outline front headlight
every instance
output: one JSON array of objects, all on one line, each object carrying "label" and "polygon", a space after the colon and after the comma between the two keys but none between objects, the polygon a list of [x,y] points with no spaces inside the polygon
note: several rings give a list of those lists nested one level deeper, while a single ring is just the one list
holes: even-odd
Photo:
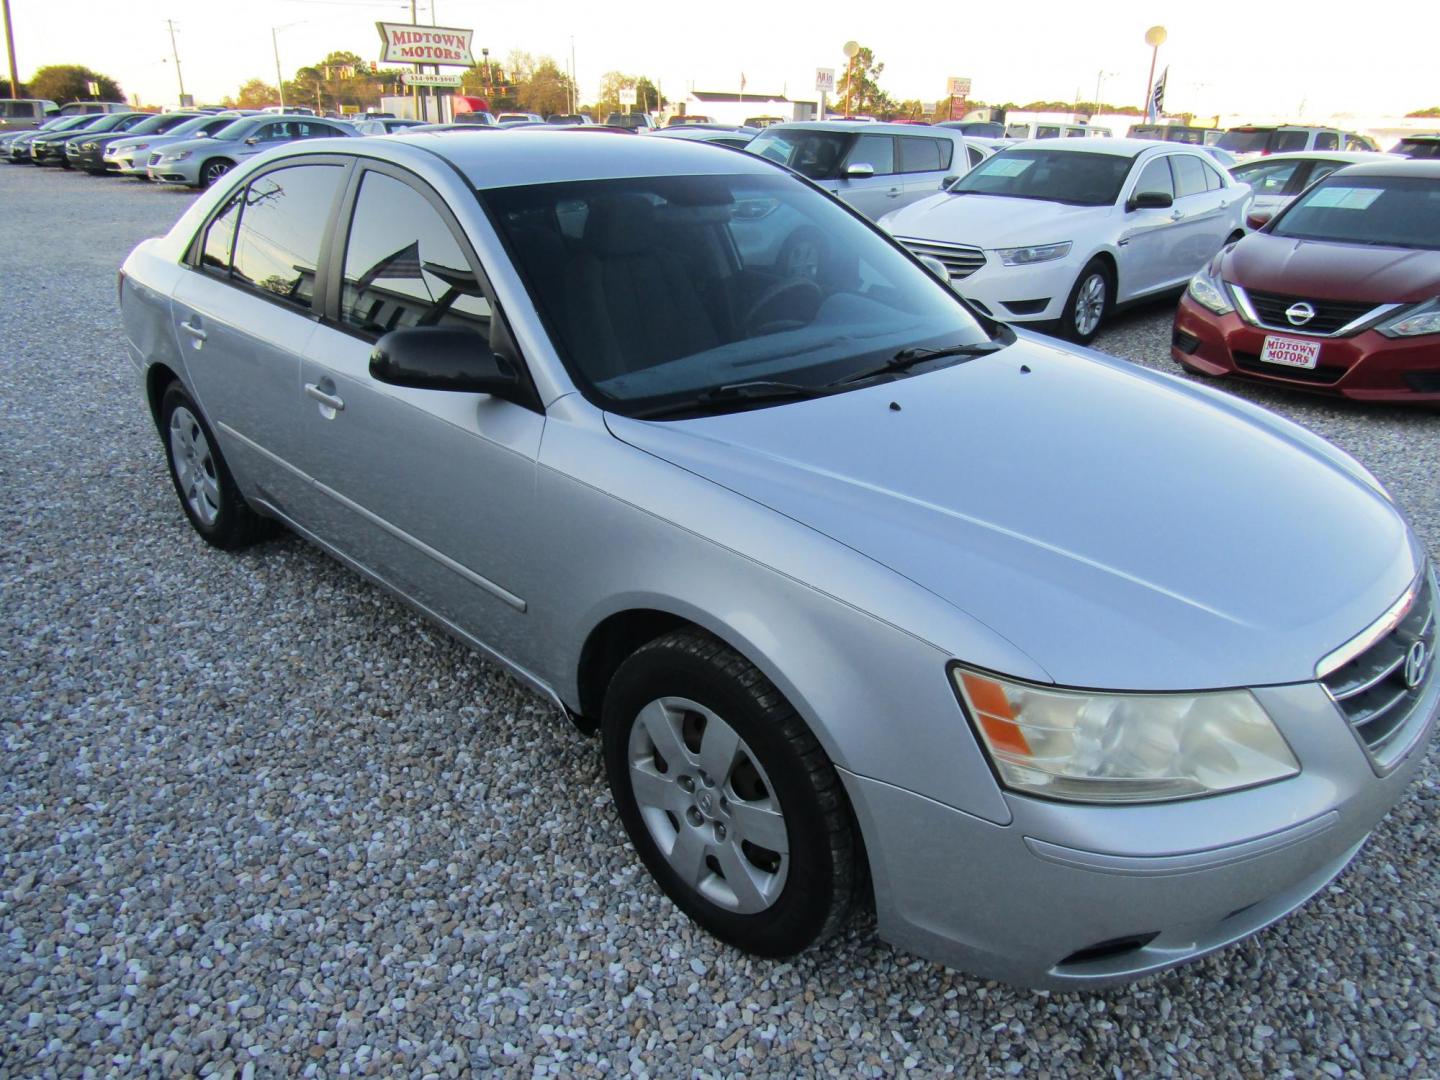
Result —
[{"label": "front headlight", "polygon": [[179,161],[190,157],[193,151],[183,150],[171,154],[163,155],[161,161]]},{"label": "front headlight", "polygon": [[1377,326],[1377,332],[1392,338],[1417,336],[1440,333],[1440,298],[1436,298],[1408,311]]},{"label": "front headlight", "polygon": [[1094,692],[1057,690],[1004,680],[954,666],[952,670],[956,687],[993,765],[1004,785],[1017,791],[1065,801],[1108,804],[1154,802],[1213,794],[1296,776],[1300,768],[1288,746],[1254,696],[1246,690],[1175,694]]},{"label": "front headlight", "polygon": [[1202,269],[1193,276],[1187,288],[1188,295],[1198,303],[1213,313],[1222,315],[1232,313],[1234,308],[1221,282],[1206,269]]},{"label": "front headlight", "polygon": [[78,149],[81,151],[92,151],[96,149],[97,144],[93,142],[87,142],[80,145]]},{"label": "front headlight", "polygon": [[143,142],[137,144],[133,144],[125,148],[126,151],[141,151],[148,148],[150,144]]},{"label": "front headlight", "polygon": [[1063,242],[1054,244],[995,249],[1003,264],[1007,266],[1016,266],[1051,261],[1063,258],[1071,251],[1072,242]]}]

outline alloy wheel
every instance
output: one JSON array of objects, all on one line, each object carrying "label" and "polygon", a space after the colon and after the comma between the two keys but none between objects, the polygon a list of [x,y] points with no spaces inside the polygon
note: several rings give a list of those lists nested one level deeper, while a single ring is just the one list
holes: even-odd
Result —
[{"label": "alloy wheel", "polygon": [[232,168],[228,163],[216,161],[210,163],[205,166],[202,178],[206,186],[211,185]]},{"label": "alloy wheel", "polygon": [[1076,299],[1074,314],[1075,328],[1081,336],[1088,336],[1096,331],[1103,315],[1106,301],[1106,284],[1104,276],[1098,272],[1093,272],[1084,279]]},{"label": "alloy wheel", "polygon": [[207,438],[194,414],[182,405],[172,411],[169,427],[169,448],[172,462],[182,495],[196,519],[208,528],[214,526],[219,517],[221,494],[215,459]]},{"label": "alloy wheel", "polygon": [[631,728],[628,747],[628,777],[641,818],[659,851],[687,885],[714,905],[738,914],[756,914],[777,902],[784,888],[790,863],[788,835],[784,816],[769,778],[752,750],[729,724],[712,710],[684,697],[662,697],[643,707]]}]

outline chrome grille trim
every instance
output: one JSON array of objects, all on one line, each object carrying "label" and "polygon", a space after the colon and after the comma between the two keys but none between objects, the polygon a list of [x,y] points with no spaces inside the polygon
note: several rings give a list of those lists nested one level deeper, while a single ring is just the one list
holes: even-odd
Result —
[{"label": "chrome grille trim", "polygon": [[1416,685],[1408,684],[1407,660],[1418,641],[1424,644],[1432,659],[1437,651],[1437,587],[1428,566],[1403,595],[1369,628],[1317,664],[1317,673],[1325,690],[1356,735],[1376,771],[1382,775],[1394,768],[1415,744],[1428,719],[1425,704],[1440,675],[1440,661],[1433,660]]},{"label": "chrome grille trim", "polygon": [[963,280],[979,270],[986,264],[987,258],[983,249],[970,245],[952,244],[921,239],[896,236],[896,240],[918,257],[929,257],[937,259],[945,265],[951,281]]},{"label": "chrome grille trim", "polygon": [[1241,285],[1233,282],[1225,282],[1230,291],[1243,318],[1248,322],[1258,327],[1287,334],[1324,339],[1331,339],[1346,336],[1404,306],[1399,303],[1386,303],[1377,305],[1329,333],[1318,333],[1299,327],[1269,323],[1261,319],[1249,295]]}]

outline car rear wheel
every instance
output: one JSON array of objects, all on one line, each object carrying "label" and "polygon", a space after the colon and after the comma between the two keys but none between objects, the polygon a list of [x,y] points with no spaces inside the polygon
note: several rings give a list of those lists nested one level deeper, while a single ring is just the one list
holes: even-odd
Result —
[{"label": "car rear wheel", "polygon": [[1112,274],[1104,261],[1095,258],[1087,264],[1078,277],[1064,308],[1060,330],[1063,336],[1080,344],[1090,344],[1108,313],[1113,301],[1114,288]]},{"label": "car rear wheel", "polygon": [[835,769],[803,721],[759,670],[721,642],[698,631],[678,630],[648,643],[621,664],[606,693],[601,733],[608,780],[622,821],[643,862],[669,897],[709,933],[746,951],[763,956],[788,956],[826,939],[844,924],[854,903],[859,859],[851,814]]},{"label": "car rear wheel", "polygon": [[200,173],[201,186],[208,188],[229,171],[233,167],[233,163],[224,159],[212,159],[204,164]]},{"label": "car rear wheel", "polygon": [[220,452],[214,436],[199,409],[180,384],[175,381],[162,397],[161,426],[171,478],[183,509],[193,528],[205,541],[218,548],[231,550],[248,546],[274,532],[274,523],[254,512],[241,495]]}]

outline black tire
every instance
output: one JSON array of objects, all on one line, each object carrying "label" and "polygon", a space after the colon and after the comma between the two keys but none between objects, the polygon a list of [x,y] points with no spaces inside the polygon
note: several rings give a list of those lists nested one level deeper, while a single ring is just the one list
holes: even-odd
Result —
[{"label": "black tire", "polygon": [[200,186],[204,188],[211,186],[235,166],[229,159],[220,158],[208,160],[203,164],[199,172]]},{"label": "black tire", "polygon": [[[787,701],[756,667],[718,640],[697,630],[676,630],[640,648],[620,665],[607,691],[602,716],[602,742],[607,775],[619,815],[644,864],[667,895],[698,924],[713,935],[749,953],[769,957],[790,956],[827,939],[845,924],[855,903],[860,860],[855,826],[839,777],[817,740]],[[654,840],[637,804],[631,778],[631,733],[643,709],[665,697],[685,698],[723,717],[761,766],[774,789],[760,793],[780,808],[789,850],[783,885],[767,908],[745,915],[718,905],[678,873]]]},{"label": "black tire", "polygon": [[[276,524],[255,512],[246,502],[236,486],[213,434],[203,415],[180,383],[171,383],[163,395],[160,412],[160,433],[172,482],[183,511],[193,528],[207,543],[224,550],[237,550],[274,534]],[[205,451],[187,459],[183,445],[186,435]],[[202,473],[208,482],[197,480]],[[187,467],[188,479],[181,474]]]},{"label": "black tire", "polygon": [[[1077,278],[1064,308],[1059,329],[1060,336],[1086,346],[1093,340],[1114,307],[1115,287],[1114,275],[1105,259],[1095,258],[1086,264]],[[1082,296],[1086,298],[1085,314],[1089,317],[1093,312],[1091,288],[1096,278],[1103,286],[1098,317],[1094,317],[1093,326],[1081,320]]]}]

